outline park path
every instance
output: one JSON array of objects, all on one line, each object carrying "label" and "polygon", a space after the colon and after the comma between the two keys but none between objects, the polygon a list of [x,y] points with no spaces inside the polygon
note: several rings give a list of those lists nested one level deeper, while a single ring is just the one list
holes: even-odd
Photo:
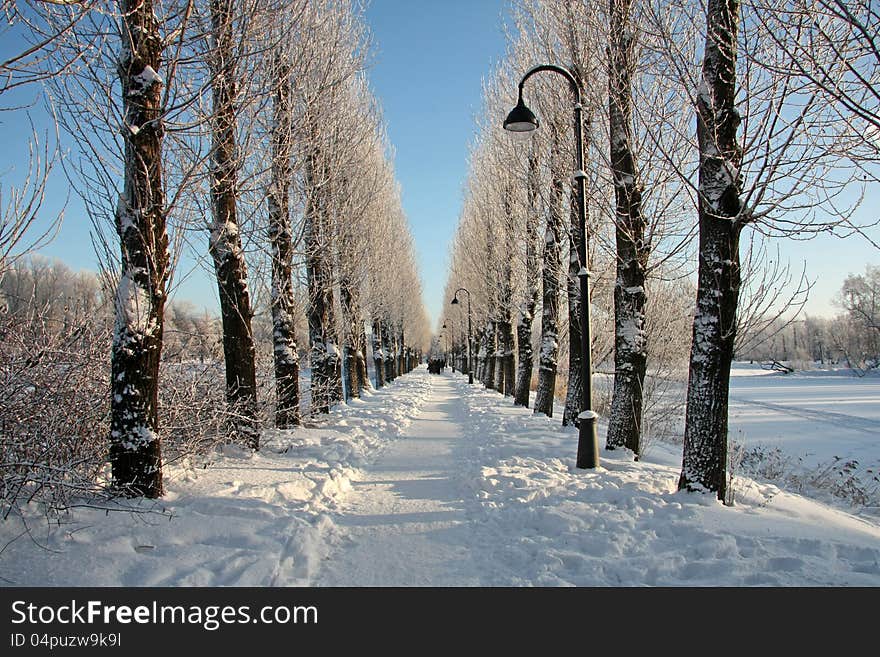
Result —
[{"label": "park path", "polygon": [[456,459],[457,443],[463,439],[464,408],[458,397],[456,384],[447,374],[435,377],[431,394],[419,415],[398,439],[371,465],[364,469],[364,479],[353,484],[354,490],[334,520],[347,537],[326,562],[313,583],[319,586],[479,586],[479,572],[473,566],[470,544],[474,533],[465,511],[464,491]]}]

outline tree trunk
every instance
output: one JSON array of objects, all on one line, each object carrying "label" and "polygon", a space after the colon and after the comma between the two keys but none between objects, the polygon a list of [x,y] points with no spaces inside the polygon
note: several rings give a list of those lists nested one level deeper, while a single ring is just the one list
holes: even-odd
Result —
[{"label": "tree trunk", "polygon": [[496,374],[498,362],[497,321],[490,321],[486,330],[486,370],[485,374],[486,378],[485,384],[488,389],[497,389],[496,384]]},{"label": "tree trunk", "polygon": [[385,373],[386,383],[389,383],[395,379],[394,369],[394,365],[396,361],[391,335],[390,325],[388,320],[381,322],[383,351],[385,355],[384,361],[385,365]]},{"label": "tree trunk", "polygon": [[252,313],[247,283],[247,271],[237,219],[237,172],[239,164],[236,140],[236,108],[237,92],[233,29],[234,10],[232,0],[211,0],[211,15],[214,41],[212,90],[213,94],[212,137],[213,162],[211,191],[213,211],[213,225],[210,240],[210,251],[214,262],[221,308],[226,375],[227,398],[233,418],[233,437],[254,449],[259,448],[259,426],[257,418],[255,351],[251,326]]},{"label": "tree trunk", "polygon": [[699,177],[699,254],[697,304],[694,323],[687,398],[685,438],[679,489],[713,491],[723,501],[727,496],[727,442],[729,377],[734,348],[736,314],[741,280],[739,252],[739,237],[742,225],[740,192],[742,183],[739,173],[742,160],[742,150],[735,137],[741,119],[734,105],[736,89],[736,50],[739,6],[737,0],[709,0],[707,7],[707,37],[697,104],[697,132],[700,154]]},{"label": "tree trunk", "polygon": [[324,241],[324,225],[325,221],[322,194],[318,189],[321,179],[319,172],[319,149],[314,145],[308,157],[306,166],[307,204],[304,220],[304,235],[307,285],[308,289],[307,318],[309,335],[311,376],[311,398],[310,411],[312,415],[329,413],[330,403],[330,384],[329,359],[325,329],[328,324],[325,289],[327,285],[324,260],[327,251]]},{"label": "tree trunk", "polygon": [[630,0],[610,0],[611,30],[609,50],[609,101],[610,161],[615,188],[617,271],[614,293],[615,317],[615,370],[613,394],[607,436],[607,448],[625,447],[631,449],[638,459],[640,452],[644,381],[647,361],[647,342],[645,328],[645,311],[646,301],[645,280],[650,247],[645,241],[645,222],[641,212],[642,194],[632,142],[631,91],[631,77],[634,67],[633,38],[630,31]]},{"label": "tree trunk", "polygon": [[[543,282],[543,299],[541,345],[539,357],[539,376],[534,411],[552,418],[558,357],[558,316],[561,258],[562,213],[563,185],[561,164],[555,155],[552,170],[550,201],[545,237],[542,278]],[[554,154],[559,152],[558,137],[554,137]]]},{"label": "tree trunk", "polygon": [[[494,341],[495,347],[493,369],[492,388],[499,392],[504,393],[504,350],[503,327],[503,320],[500,319],[494,323]],[[496,314],[503,319],[504,312],[499,308]]]},{"label": "tree trunk", "polygon": [[272,137],[272,180],[268,195],[269,233],[272,255],[271,307],[273,326],[273,346],[276,398],[275,424],[278,429],[285,429],[300,423],[299,402],[299,365],[293,313],[294,301],[291,273],[292,247],[292,234],[289,212],[289,192],[293,177],[291,162],[292,149],[291,114],[291,66],[281,59],[285,56],[279,52],[274,73],[276,86],[273,97],[274,122]]},{"label": "tree trunk", "polygon": [[579,253],[581,234],[579,223],[577,188],[573,184],[570,196],[569,259],[566,281],[568,308],[569,348],[568,378],[565,404],[562,422],[563,426],[578,425],[578,415],[581,411],[583,395],[581,328],[581,296],[579,272],[582,266],[587,266],[580,262]]},{"label": "tree trunk", "polygon": [[536,154],[532,154],[529,159],[528,205],[526,223],[526,284],[525,295],[520,307],[517,324],[518,366],[515,386],[514,403],[525,407],[529,406],[530,386],[533,367],[532,326],[539,293],[539,282],[538,244],[539,236],[538,181],[538,162]]},{"label": "tree trunk", "polygon": [[343,324],[345,331],[343,338],[343,352],[345,363],[345,398],[359,398],[361,387],[358,358],[359,350],[359,341],[360,335],[358,325],[363,323],[360,317],[360,307],[356,297],[356,291],[348,277],[343,277],[340,283],[340,299],[343,316]]},{"label": "tree trunk", "polygon": [[163,42],[151,0],[125,0],[121,3],[123,39],[118,68],[125,116],[124,145],[124,189],[116,209],[116,226],[121,248],[121,272],[115,298],[115,326],[111,354],[110,456],[113,488],[122,495],[155,498],[163,495],[163,487],[158,419],[159,366],[163,340],[165,290],[169,272],[168,237],[166,231],[164,186],[162,160],[163,129],[161,99],[163,82],[157,72],[161,70]]},{"label": "tree trunk", "polygon": [[486,328],[478,330],[475,337],[476,355],[476,372],[475,376],[481,383],[486,384],[486,378],[485,374],[486,370],[486,355],[487,351],[486,338]]},{"label": "tree trunk", "polygon": [[382,340],[381,320],[374,319],[372,329],[372,333],[373,341],[372,345],[376,382],[376,388],[379,389],[385,385],[385,375],[384,354]]},{"label": "tree trunk", "polygon": [[501,370],[499,384],[500,391],[506,396],[514,396],[516,367],[515,358],[515,349],[511,308],[510,304],[513,296],[512,283],[512,269],[511,262],[514,255],[511,254],[504,269],[503,284],[502,288],[505,301],[501,309],[500,336]]},{"label": "tree trunk", "polygon": [[367,363],[366,359],[367,345],[367,339],[363,321],[360,321],[359,330],[357,336],[357,351],[355,355],[357,371],[357,382],[359,392],[363,390],[371,387],[367,372]]}]

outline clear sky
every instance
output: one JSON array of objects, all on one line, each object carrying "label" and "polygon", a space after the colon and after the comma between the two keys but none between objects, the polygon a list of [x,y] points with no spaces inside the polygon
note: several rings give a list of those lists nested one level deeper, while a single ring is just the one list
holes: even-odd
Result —
[{"label": "clear sky", "polygon": [[[507,3],[501,0],[372,0],[366,14],[373,37],[373,53],[369,69],[370,81],[384,109],[389,135],[396,152],[395,169],[402,188],[403,202],[415,238],[424,289],[424,299],[434,326],[449,301],[442,299],[450,242],[460,213],[463,183],[467,174],[467,153],[481,101],[481,81],[505,52],[502,25]],[[879,251],[860,238],[842,240],[825,236],[807,242],[779,241],[783,256],[798,270],[805,260],[811,278],[816,280],[806,311],[815,316],[835,313],[831,301],[848,273],[862,272],[866,263],[880,261]],[[59,238],[41,252],[62,259],[75,269],[96,269],[95,259],[88,234],[89,224],[78,198],[71,193],[66,219]],[[19,177],[25,154],[13,144],[22,144],[27,126],[21,113],[0,113],[0,131],[8,137],[6,147],[0,149],[0,172],[4,183]],[[175,296],[216,311],[216,285],[210,280],[210,267],[204,267],[205,273],[191,275],[181,282]],[[63,175],[56,175],[44,211],[48,214],[61,205],[68,194],[68,184]],[[880,216],[880,203],[875,196],[864,204],[862,216]]]},{"label": "clear sky", "polygon": [[502,30],[502,14],[507,3],[497,0],[372,0],[367,16],[375,41],[375,54],[370,71],[370,80],[384,108],[390,137],[396,151],[396,173],[402,187],[404,209],[407,213],[417,246],[426,304],[433,326],[444,309],[443,293],[446,279],[450,241],[458,221],[467,166],[468,143],[474,135],[475,117],[480,108],[482,80],[503,56],[505,45]]}]

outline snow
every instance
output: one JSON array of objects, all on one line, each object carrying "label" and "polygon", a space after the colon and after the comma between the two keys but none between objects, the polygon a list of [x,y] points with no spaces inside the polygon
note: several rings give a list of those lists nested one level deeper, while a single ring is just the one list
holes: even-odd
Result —
[{"label": "snow", "polygon": [[147,65],[140,74],[133,77],[133,80],[141,86],[141,87],[146,88],[154,84],[162,84],[164,83],[163,79],[151,66]]},{"label": "snow", "polygon": [[698,100],[702,102],[707,107],[711,108],[714,104],[712,96],[705,78],[701,77],[697,89],[697,94]]},{"label": "snow", "polygon": [[[56,527],[32,517],[33,540],[13,540],[0,555],[5,583],[12,585],[145,586],[421,585],[426,586],[880,586],[880,517],[867,511],[828,504],[793,493],[768,480],[735,478],[736,505],[723,506],[710,494],[677,492],[681,447],[658,443],[637,463],[626,450],[600,451],[600,468],[580,471],[574,465],[578,430],[511,404],[511,399],[467,382],[461,374],[429,375],[423,367],[342,407],[312,426],[265,433],[260,453],[228,447],[205,463],[179,464],[166,469],[167,494],[150,513],[132,514],[77,508]],[[747,441],[772,440],[790,453],[853,454],[876,462],[880,453],[880,377],[860,379],[833,375],[743,376],[732,378],[731,432],[742,431]],[[20,518],[0,523],[0,546],[22,532]]]},{"label": "snow", "polygon": [[146,335],[151,326],[150,315],[151,303],[149,291],[136,283],[130,273],[126,272],[120,278],[117,288],[115,297],[117,324],[117,340],[126,333],[130,336],[135,335]]}]

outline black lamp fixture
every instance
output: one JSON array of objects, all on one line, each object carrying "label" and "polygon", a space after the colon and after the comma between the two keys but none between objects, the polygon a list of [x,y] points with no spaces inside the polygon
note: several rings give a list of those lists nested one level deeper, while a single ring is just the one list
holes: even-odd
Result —
[{"label": "black lamp fixture", "polygon": [[512,109],[504,121],[503,126],[505,130],[517,133],[531,132],[535,130],[539,127],[539,123],[535,115],[524,103],[522,95],[522,89],[520,89],[517,105]]}]

